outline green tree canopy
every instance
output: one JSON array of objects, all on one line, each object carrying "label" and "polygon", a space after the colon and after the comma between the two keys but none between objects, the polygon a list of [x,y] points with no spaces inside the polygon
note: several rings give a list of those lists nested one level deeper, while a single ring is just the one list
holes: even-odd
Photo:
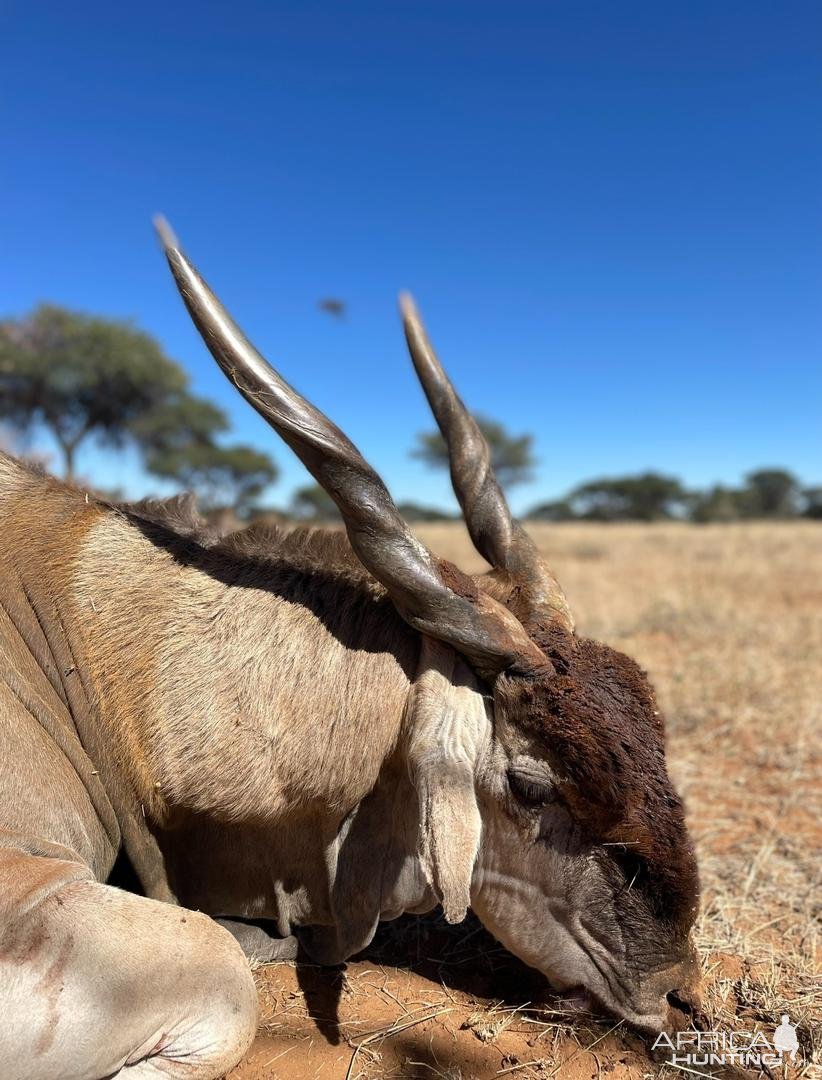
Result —
[{"label": "green tree canopy", "polygon": [[720,485],[715,485],[707,490],[694,493],[691,498],[690,511],[689,517],[695,522],[703,524],[713,522],[727,522],[739,519],[745,511],[744,493],[739,490]]},{"label": "green tree canopy", "polygon": [[656,520],[677,517],[700,523],[733,521],[745,518],[789,518],[801,515],[811,518],[822,518],[822,487],[801,488],[798,480],[787,470],[771,468],[753,471],[746,476],[744,486],[736,488],[718,484],[706,489],[688,492],[676,478],[650,472],[637,476],[598,479],[578,486],[562,499],[534,506],[527,514],[527,519],[541,521],[590,520],[614,521],[623,520]]},{"label": "green tree canopy", "polygon": [[576,518],[605,521],[638,520],[650,521],[671,518],[688,505],[688,495],[678,478],[647,472],[641,475],[598,479],[579,486],[570,493],[567,500]]},{"label": "green tree canopy", "polygon": [[165,355],[156,341],[127,322],[89,316],[44,303],[25,317],[0,321],[0,417],[22,432],[41,426],[50,430],[61,450],[66,476],[73,476],[76,448],[91,434],[110,444],[119,445],[129,436],[131,427],[157,406],[186,392],[187,379],[183,370]]},{"label": "green tree canopy", "polygon": [[26,316],[0,322],[0,417],[22,432],[42,426],[51,432],[61,449],[67,478],[72,478],[77,447],[90,435],[116,447],[129,440],[143,452],[148,471],[195,491],[208,506],[234,504],[242,513],[265,486],[277,478],[277,467],[267,455],[245,446],[221,446],[215,437],[229,428],[227,417],[215,404],[189,394],[186,371],[165,355],[157,342],[127,322],[94,317],[43,304]]},{"label": "green tree canopy", "polygon": [[245,445],[221,446],[209,441],[190,441],[152,450],[147,456],[147,468],[155,475],[174,480],[197,494],[207,509],[232,506],[240,516],[246,513],[266,486],[277,479],[278,468],[268,455]]},{"label": "green tree canopy", "polygon": [[178,393],[141,415],[129,425],[129,432],[146,453],[168,453],[184,449],[191,445],[212,445],[216,435],[226,431],[229,426],[227,418],[221,409],[209,401],[186,393]]},{"label": "green tree canopy", "polygon": [[772,518],[789,517],[797,515],[800,498],[800,486],[795,476],[787,470],[776,468],[766,468],[754,471],[746,475],[743,493],[743,508],[746,516]]},{"label": "green tree canopy", "polygon": [[443,511],[434,507],[412,501],[404,501],[397,504],[397,509],[404,520],[408,523],[425,523],[455,521],[460,519],[460,515]]},{"label": "green tree canopy", "polygon": [[803,494],[804,505],[803,516],[814,519],[822,519],[822,486],[816,486],[804,489]]},{"label": "green tree canopy", "polygon": [[323,488],[316,484],[308,484],[296,490],[292,499],[291,510],[294,516],[299,519],[314,522],[340,520],[340,515],[336,504]]},{"label": "green tree canopy", "polygon": [[530,509],[526,516],[527,520],[549,522],[573,520],[576,516],[568,498],[545,502],[537,505]]},{"label": "green tree canopy", "polygon": [[[536,461],[533,450],[533,436],[529,434],[514,436],[499,422],[477,414],[476,420],[489,445],[493,467],[502,486],[510,488],[531,479]],[[449,468],[449,461],[447,447],[441,433],[437,430],[417,434],[417,445],[411,450],[411,456],[434,467]]]}]

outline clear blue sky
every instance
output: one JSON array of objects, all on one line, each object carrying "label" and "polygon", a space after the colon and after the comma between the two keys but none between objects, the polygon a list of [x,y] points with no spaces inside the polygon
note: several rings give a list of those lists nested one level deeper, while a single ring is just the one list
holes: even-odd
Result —
[{"label": "clear blue sky", "polygon": [[[676,473],[692,484],[732,480],[757,465],[785,464],[807,481],[822,481],[822,241],[822,6],[803,2],[449,3],[22,3],[6,1],[0,15],[2,130],[0,222],[0,314],[20,314],[42,298],[80,309],[133,318],[190,371],[195,391],[216,398],[231,413],[234,437],[271,450],[284,472],[270,499],[282,502],[305,475],[285,448],[221,379],[181,307],[150,228],[151,213],[164,211],[199,266],[261,349],[353,438],[400,498],[448,503],[447,479],[407,459],[414,432],[431,425],[405,353],[394,302],[398,288],[414,291],[444,360],[468,404],[536,437],[540,462],[536,482],[515,492],[517,509],[560,493],[583,478],[653,468]],[[151,486],[132,460],[90,450],[80,468],[104,482],[124,481],[131,495]],[[317,311],[316,300],[328,294],[347,300],[350,315],[342,324]]]}]

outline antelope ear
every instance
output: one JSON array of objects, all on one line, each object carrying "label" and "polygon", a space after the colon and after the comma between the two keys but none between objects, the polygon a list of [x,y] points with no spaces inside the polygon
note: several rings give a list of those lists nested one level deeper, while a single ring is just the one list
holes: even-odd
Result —
[{"label": "antelope ear", "polygon": [[410,773],[418,793],[422,834],[422,864],[429,882],[441,900],[446,920],[451,923],[463,921],[469,905],[472,875],[480,844],[482,824],[475,792],[475,775],[478,758],[488,730],[484,699],[477,689],[474,675],[450,647],[429,638],[424,637],[419,666],[409,699],[407,755]]}]

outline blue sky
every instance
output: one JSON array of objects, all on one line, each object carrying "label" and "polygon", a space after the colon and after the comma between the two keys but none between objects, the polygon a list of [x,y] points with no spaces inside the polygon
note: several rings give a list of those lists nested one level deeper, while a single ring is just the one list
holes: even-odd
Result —
[{"label": "blue sky", "polygon": [[[784,463],[807,481],[822,481],[821,424],[822,7],[803,2],[574,3],[239,3],[4,4],[0,16],[3,152],[0,156],[0,314],[20,314],[41,299],[135,320],[189,370],[195,391],[215,398],[231,414],[234,438],[270,449],[284,472],[270,499],[281,503],[306,476],[289,452],[221,379],[183,312],[150,229],[151,213],[165,212],[191,255],[260,348],[353,438],[399,498],[449,503],[448,480],[407,457],[415,432],[431,424],[404,350],[394,297],[401,287],[414,291],[444,361],[469,405],[537,437],[538,477],[512,499],[517,509],[560,493],[581,479],[654,467],[680,475],[692,485],[734,480],[753,466]],[[136,495],[152,487],[134,459],[90,450],[80,458],[81,470]],[[321,314],[315,302],[328,294],[348,301],[345,323]]]}]

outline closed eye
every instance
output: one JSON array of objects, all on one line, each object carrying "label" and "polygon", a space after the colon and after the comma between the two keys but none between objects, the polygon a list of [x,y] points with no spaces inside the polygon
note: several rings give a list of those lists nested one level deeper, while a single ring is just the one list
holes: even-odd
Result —
[{"label": "closed eye", "polygon": [[649,877],[649,869],[646,860],[640,855],[632,851],[628,845],[614,845],[614,849],[611,853],[611,857],[621,870],[629,890],[637,885],[646,883]]},{"label": "closed eye", "polygon": [[522,802],[531,806],[541,806],[553,801],[553,792],[551,786],[539,782],[531,778],[524,777],[510,769],[507,774],[510,788],[516,797]]}]

